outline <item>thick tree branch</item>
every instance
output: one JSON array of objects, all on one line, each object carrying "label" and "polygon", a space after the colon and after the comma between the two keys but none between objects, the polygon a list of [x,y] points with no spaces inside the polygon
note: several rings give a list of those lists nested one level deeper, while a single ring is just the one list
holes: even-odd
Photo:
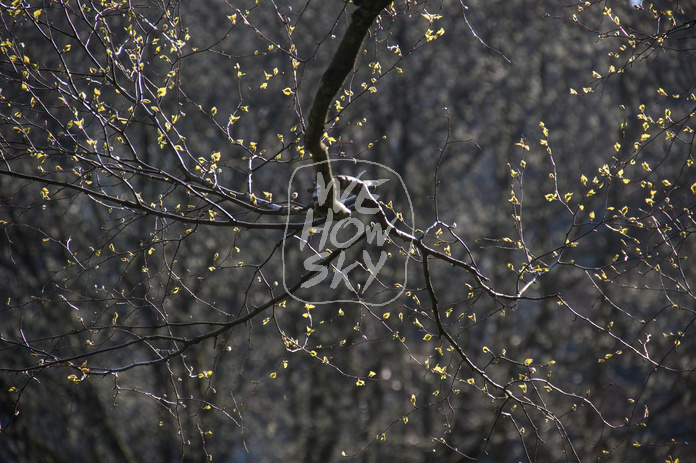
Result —
[{"label": "thick tree branch", "polygon": [[[243,221],[236,219],[227,211],[218,204],[213,202],[201,194],[197,195],[215,209],[222,212],[226,216],[226,220],[211,220],[199,217],[193,217],[152,207],[134,195],[135,200],[124,199],[117,196],[104,193],[65,181],[56,180],[50,178],[27,174],[4,169],[0,169],[0,176],[8,176],[68,189],[86,195],[91,198],[113,204],[146,214],[184,223],[198,224],[212,226],[237,226],[249,229],[300,229],[306,225],[302,223],[259,223]],[[191,188],[190,191],[197,193],[196,188]],[[182,182],[181,186],[188,186]],[[225,199],[231,199],[228,195]]]},{"label": "thick tree branch", "polygon": [[305,134],[305,145],[312,155],[315,169],[318,178],[326,188],[331,188],[330,204],[320,205],[319,210],[325,214],[332,208],[334,214],[342,218],[350,215],[349,209],[339,202],[333,175],[329,160],[328,148],[322,141],[329,109],[336,95],[342,87],[347,77],[353,69],[357,58],[370,28],[381,11],[390,4],[393,0],[364,0],[359,8],[353,13],[351,22],[329,66],[323,75],[309,115],[307,128]]}]

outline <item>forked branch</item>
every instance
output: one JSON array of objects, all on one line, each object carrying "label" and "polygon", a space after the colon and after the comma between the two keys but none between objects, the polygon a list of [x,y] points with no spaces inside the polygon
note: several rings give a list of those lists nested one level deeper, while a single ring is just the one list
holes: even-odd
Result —
[{"label": "forked branch", "polygon": [[390,4],[393,0],[363,0],[357,10],[353,13],[351,22],[329,66],[324,73],[318,88],[309,116],[305,136],[305,145],[311,154],[313,159],[316,174],[321,185],[331,189],[330,196],[324,205],[320,205],[319,210],[325,216],[331,208],[338,217],[343,218],[350,215],[350,210],[338,200],[337,187],[329,161],[328,148],[323,140],[328,112],[336,95],[345,83],[347,77],[353,69],[358,55],[362,48],[370,28],[381,11]]}]

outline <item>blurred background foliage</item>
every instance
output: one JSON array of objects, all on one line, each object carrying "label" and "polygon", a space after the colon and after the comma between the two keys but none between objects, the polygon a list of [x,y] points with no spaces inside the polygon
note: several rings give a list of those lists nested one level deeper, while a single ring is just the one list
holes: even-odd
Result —
[{"label": "blurred background foliage", "polygon": [[[693,149],[695,4],[691,2],[405,0],[383,11],[326,126],[335,157],[384,163],[404,178],[417,227],[435,249],[474,264],[498,295],[486,291],[470,273],[433,257],[428,282],[417,254],[408,266],[406,292],[388,307],[348,304],[307,305],[290,297],[262,308],[300,277],[284,268],[281,253],[285,217],[265,205],[286,204],[293,169],[311,162],[301,146],[304,125],[316,88],[356,7],[338,0],[21,2],[3,2],[0,56],[0,300],[0,461],[387,461],[688,461],[696,435],[696,377],[693,356],[695,219]],[[380,199],[404,211],[408,200],[392,181],[379,189]],[[437,294],[442,324],[454,343],[440,336],[429,290]],[[321,287],[316,291],[329,300],[342,291]],[[297,201],[307,205],[311,194],[297,188]]]}]

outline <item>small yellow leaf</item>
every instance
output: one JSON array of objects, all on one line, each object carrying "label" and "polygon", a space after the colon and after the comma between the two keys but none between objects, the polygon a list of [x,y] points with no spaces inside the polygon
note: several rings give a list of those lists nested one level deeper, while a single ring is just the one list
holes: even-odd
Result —
[{"label": "small yellow leaf", "polygon": [[520,141],[514,145],[519,146],[528,151],[530,150],[529,146],[525,144],[524,139],[520,139]]}]

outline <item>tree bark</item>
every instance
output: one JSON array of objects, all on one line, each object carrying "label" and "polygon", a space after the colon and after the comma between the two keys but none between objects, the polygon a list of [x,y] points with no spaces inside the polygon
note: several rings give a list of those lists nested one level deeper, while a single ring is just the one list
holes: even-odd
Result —
[{"label": "tree bark", "polygon": [[390,4],[393,0],[363,0],[358,8],[352,15],[351,22],[329,66],[324,73],[316,93],[314,101],[310,111],[305,136],[305,146],[312,155],[317,179],[322,181],[326,188],[331,188],[330,204],[320,205],[319,210],[324,214],[328,213],[330,205],[334,214],[342,218],[350,215],[348,208],[339,201],[332,171],[329,161],[328,146],[322,141],[329,109],[336,95],[343,86],[348,75],[353,69],[358,55],[362,48],[370,28],[381,11]]}]

